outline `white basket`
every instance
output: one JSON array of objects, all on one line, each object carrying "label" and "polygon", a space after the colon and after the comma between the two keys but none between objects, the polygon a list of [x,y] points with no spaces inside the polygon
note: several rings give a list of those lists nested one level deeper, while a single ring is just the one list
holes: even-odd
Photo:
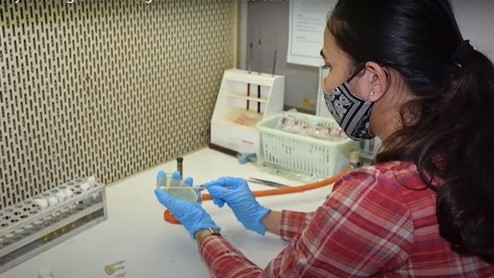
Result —
[{"label": "white basket", "polygon": [[[277,129],[277,124],[283,113],[280,113],[260,121],[256,126],[260,132],[261,141],[260,162],[269,166],[274,166],[285,170],[296,171],[303,174],[321,178],[331,176],[339,172],[348,166],[349,162],[348,158],[351,151],[358,149],[357,142],[353,141],[346,136],[339,138],[330,140],[320,139],[304,135],[291,133],[283,130]],[[320,117],[306,114],[297,113],[295,117],[311,122],[316,122],[320,125],[334,129],[339,129],[338,125],[333,119]]]}]

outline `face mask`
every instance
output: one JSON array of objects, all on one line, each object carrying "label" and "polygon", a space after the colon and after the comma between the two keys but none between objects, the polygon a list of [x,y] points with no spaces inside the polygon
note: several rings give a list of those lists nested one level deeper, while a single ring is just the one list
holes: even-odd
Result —
[{"label": "face mask", "polygon": [[324,93],[325,102],[329,111],[348,137],[354,140],[371,139],[375,137],[369,130],[369,125],[370,117],[373,105],[373,102],[361,99],[352,92],[348,82],[354,77],[352,76],[349,80],[337,87],[331,93]]}]

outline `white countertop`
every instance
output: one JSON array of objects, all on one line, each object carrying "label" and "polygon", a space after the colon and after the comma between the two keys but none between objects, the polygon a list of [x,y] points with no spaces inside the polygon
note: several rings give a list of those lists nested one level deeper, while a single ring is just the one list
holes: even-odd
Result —
[{"label": "white countertop", "polygon": [[[114,277],[125,272],[127,278],[178,277],[210,277],[198,253],[196,243],[182,226],[170,224],[162,220],[163,207],[157,201],[153,193],[157,170],[172,172],[177,168],[174,160],[149,169],[107,186],[106,195],[108,214],[107,220],[67,240],[0,275],[0,278],[22,278],[37,277],[38,270],[43,267],[51,268],[55,278],[93,278]],[[184,156],[183,168],[184,176],[192,176],[196,185],[222,176],[255,177],[295,185],[301,183],[266,173],[253,164],[239,164],[236,158],[205,148]],[[222,229],[222,234],[254,262],[263,268],[287,244],[276,236],[268,235],[264,237],[244,229],[227,206],[221,209],[209,201],[204,201],[203,206]],[[276,210],[287,209],[305,211],[311,211],[321,204],[331,188],[327,186],[319,189],[299,193],[258,198],[259,202],[269,208]],[[109,275],[105,273],[104,266],[124,259],[124,269]],[[252,190],[270,188],[262,185],[250,184]]]}]

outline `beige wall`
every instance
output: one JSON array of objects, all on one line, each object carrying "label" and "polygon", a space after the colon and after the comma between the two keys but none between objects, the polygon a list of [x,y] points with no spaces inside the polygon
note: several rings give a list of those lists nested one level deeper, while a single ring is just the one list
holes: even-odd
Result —
[{"label": "beige wall", "polygon": [[110,183],[149,167],[206,145],[209,139],[209,124],[223,71],[234,66],[235,54],[236,5],[235,1],[153,1],[149,5],[142,1],[76,1],[72,4],[62,1],[34,1],[21,0],[16,4],[12,1],[2,1],[0,5],[0,189],[0,208],[7,206],[79,176],[85,177],[94,175],[101,182]]}]

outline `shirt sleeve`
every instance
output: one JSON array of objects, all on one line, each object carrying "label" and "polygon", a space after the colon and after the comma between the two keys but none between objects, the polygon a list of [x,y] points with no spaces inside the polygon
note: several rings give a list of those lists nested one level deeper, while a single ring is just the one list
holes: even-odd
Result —
[{"label": "shirt sleeve", "polygon": [[287,246],[264,269],[260,269],[224,239],[208,237],[201,247],[201,253],[213,276],[218,277],[341,277],[368,276],[391,271],[400,267],[408,258],[413,238],[413,225],[410,213],[400,193],[386,179],[380,180],[374,170],[360,169],[351,172],[338,181],[333,192],[327,198],[323,204],[315,211],[308,224],[299,235],[292,238]]},{"label": "shirt sleeve", "polygon": [[280,229],[280,236],[283,240],[287,241],[295,237],[299,236],[308,225],[309,222],[313,215],[313,213],[291,211],[287,210],[282,210],[281,214]]}]

